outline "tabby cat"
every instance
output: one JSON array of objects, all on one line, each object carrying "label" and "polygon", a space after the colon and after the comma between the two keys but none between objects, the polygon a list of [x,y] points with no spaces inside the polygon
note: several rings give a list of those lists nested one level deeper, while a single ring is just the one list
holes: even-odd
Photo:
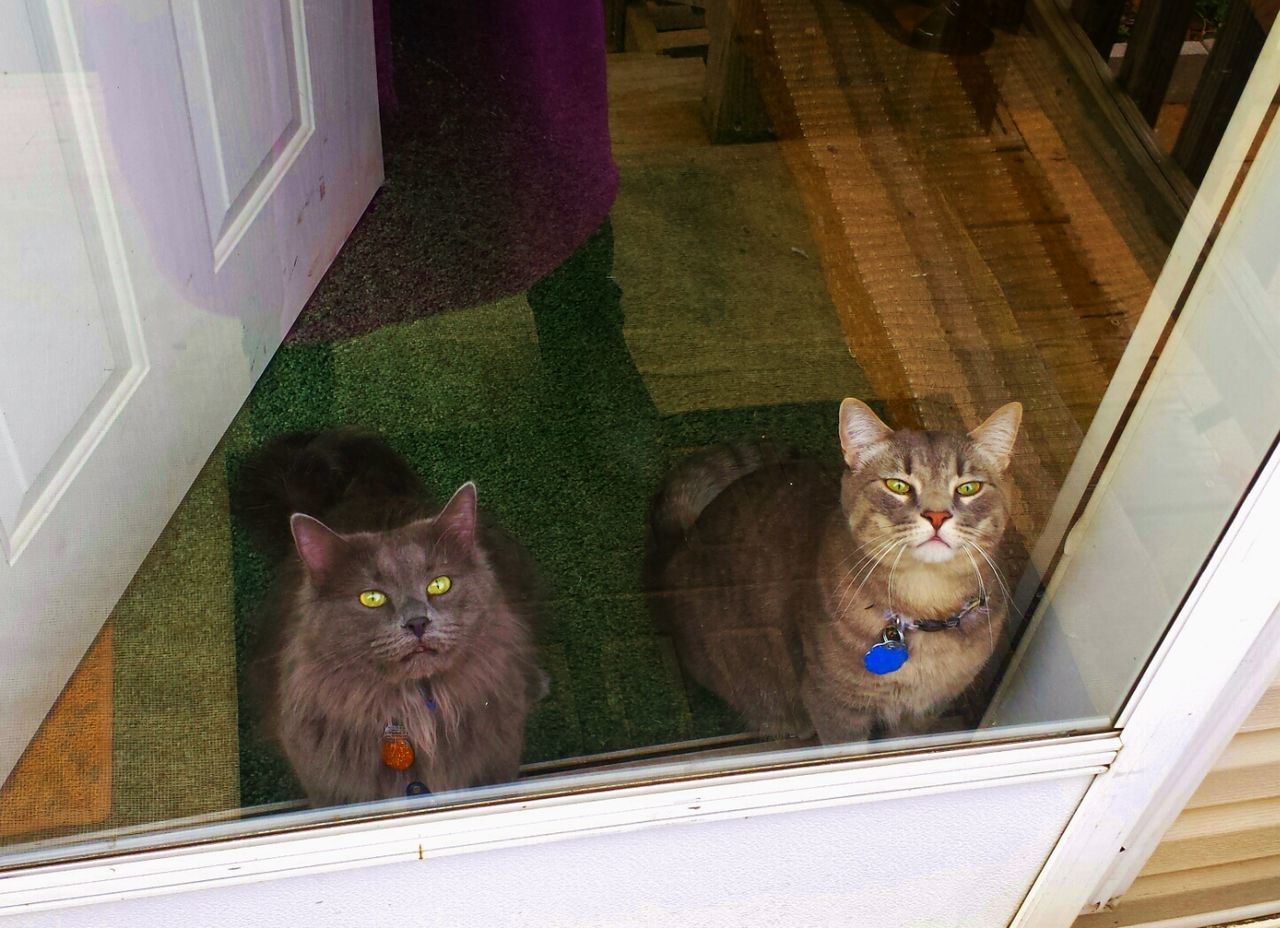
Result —
[{"label": "tabby cat", "polygon": [[262,610],[264,646],[254,663],[266,732],[278,744],[314,805],[357,802],[508,781],[517,775],[526,716],[546,685],[535,661],[534,628],[540,590],[531,559],[521,546],[478,515],[475,485],[464,483],[443,507],[434,505],[409,465],[375,435],[346,430],[279,436],[247,464],[240,492],[241,515],[262,543],[280,556],[276,591]]},{"label": "tabby cat", "polygon": [[1021,418],[1021,405],[1010,402],[971,432],[891,430],[863,403],[850,397],[839,408],[840,439],[846,466],[840,473],[760,444],[713,450],[682,463],[667,477],[651,511],[646,573],[655,619],[672,636],[687,673],[727,702],[757,731],[774,734],[816,734],[826,744],[921,731],[972,682],[992,654],[1009,611],[1008,591],[995,563],[1009,513],[1007,470]]}]

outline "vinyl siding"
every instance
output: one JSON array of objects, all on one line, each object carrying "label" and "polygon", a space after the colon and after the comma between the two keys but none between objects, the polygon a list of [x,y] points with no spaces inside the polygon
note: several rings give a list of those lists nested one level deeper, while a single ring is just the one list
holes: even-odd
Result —
[{"label": "vinyl siding", "polygon": [[1176,820],[1129,891],[1108,910],[1078,918],[1074,928],[1119,928],[1274,901],[1280,911],[1280,678],[1268,690]]}]

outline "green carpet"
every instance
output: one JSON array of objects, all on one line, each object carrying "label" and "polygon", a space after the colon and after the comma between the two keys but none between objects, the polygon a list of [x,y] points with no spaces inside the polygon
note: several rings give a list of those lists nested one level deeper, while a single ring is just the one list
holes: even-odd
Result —
[{"label": "green carpet", "polygon": [[[232,632],[228,619],[233,605],[232,551],[224,457],[221,448],[210,458],[113,611],[114,644],[112,812],[106,826],[129,826],[228,810],[239,804],[236,676]],[[234,427],[223,444],[235,443]]]},{"label": "green carpet", "polygon": [[623,291],[628,347],[660,412],[835,400],[854,393],[866,398],[865,384],[846,343],[820,268],[804,210],[778,146],[766,145],[690,147],[621,158],[621,188],[613,219],[617,239],[616,274]]},{"label": "green carpet", "polygon": [[[835,401],[729,408],[660,416],[633,362],[620,323],[626,300],[611,277],[614,247],[611,229],[606,225],[564,266],[520,298],[389,327],[339,344],[285,347],[267,369],[240,418],[244,427],[225,452],[231,484],[246,453],[282,430],[356,424],[380,430],[442,497],[466,479],[477,481],[481,502],[530,548],[552,587],[551,618],[542,642],[544,666],[552,677],[551,693],[529,720],[525,760],[558,759],[739,731],[739,724],[717,700],[682,680],[669,643],[655,634],[638,588],[645,512],[661,474],[678,456],[707,443],[768,434],[824,455],[835,454]],[[248,729],[251,707],[241,706],[241,800],[246,806],[297,797],[297,788],[280,760],[254,742]],[[252,646],[250,617],[268,585],[270,569],[236,526],[233,547],[237,638],[241,653]]]},{"label": "green carpet", "polygon": [[[251,737],[243,687],[236,689],[238,656],[251,646],[249,618],[270,583],[270,569],[227,514],[227,491],[247,455],[280,431],[357,424],[382,431],[440,495],[474,478],[482,504],[530,547],[553,592],[541,655],[553,686],[528,723],[526,761],[559,759],[735,732],[740,724],[714,697],[682,679],[670,643],[656,634],[638,589],[645,511],[664,469],[689,451],[715,442],[767,436],[834,459],[836,408],[843,395],[869,396],[861,372],[851,359],[828,296],[798,194],[775,145],[727,148],[690,147],[628,154],[620,159],[622,185],[611,221],[558,270],[525,293],[487,305],[387,326],[354,339],[282,347],[117,609],[114,824],[129,824],[296,798],[300,793],[283,763]],[[360,300],[374,267],[347,260],[322,280],[315,299],[330,311]],[[384,210],[370,221],[396,221],[402,210]]]}]

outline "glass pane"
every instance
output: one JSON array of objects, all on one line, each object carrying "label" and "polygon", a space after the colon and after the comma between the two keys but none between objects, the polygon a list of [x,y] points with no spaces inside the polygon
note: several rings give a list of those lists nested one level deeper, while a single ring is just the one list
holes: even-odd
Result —
[{"label": "glass pane", "polygon": [[1273,440],[1280,420],[1274,229],[1280,174],[1273,117],[1280,57],[1264,4],[1025,0],[647,0],[545,0],[442,11],[405,0],[334,0],[342,15],[313,16],[310,4],[185,3],[152,17],[127,4],[19,9],[0,34],[0,162],[0,590],[7,731],[0,734],[0,867],[319,821],[876,752],[1109,729]]}]

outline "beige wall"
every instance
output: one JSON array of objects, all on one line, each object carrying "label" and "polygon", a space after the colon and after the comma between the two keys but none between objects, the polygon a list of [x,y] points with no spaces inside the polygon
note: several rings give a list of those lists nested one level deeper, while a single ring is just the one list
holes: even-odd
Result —
[{"label": "beige wall", "polygon": [[1280,678],[1269,689],[1181,813],[1132,887],[1110,910],[1078,918],[1074,928],[1117,928],[1274,901],[1280,911]]}]

